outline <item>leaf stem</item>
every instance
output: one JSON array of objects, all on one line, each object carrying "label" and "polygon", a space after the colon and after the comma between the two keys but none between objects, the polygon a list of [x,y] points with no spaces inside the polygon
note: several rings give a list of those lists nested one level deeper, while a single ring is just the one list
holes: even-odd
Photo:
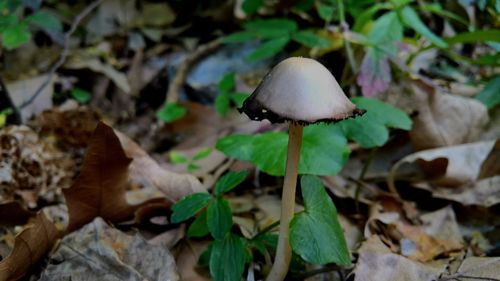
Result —
[{"label": "leaf stem", "polygon": [[[354,57],[353,51],[349,41],[348,40],[344,40],[344,45],[346,49],[347,58],[353,74],[357,73],[357,67],[355,62]],[[349,26],[345,19],[345,11],[344,7],[343,0],[337,0],[337,3],[339,15],[340,24],[342,31],[343,32],[349,30]]]},{"label": "leaf stem", "polygon": [[303,129],[302,125],[295,123],[291,123],[289,129],[289,137],[287,161],[286,166],[284,183],[282,195],[281,212],[279,234],[278,243],[274,262],[270,272],[265,281],[280,281],[284,280],[288,271],[289,265],[292,255],[292,250],[289,241],[289,225],[294,215],[295,203],[295,198],[298,170],[300,155],[300,151],[302,140],[302,135]]}]

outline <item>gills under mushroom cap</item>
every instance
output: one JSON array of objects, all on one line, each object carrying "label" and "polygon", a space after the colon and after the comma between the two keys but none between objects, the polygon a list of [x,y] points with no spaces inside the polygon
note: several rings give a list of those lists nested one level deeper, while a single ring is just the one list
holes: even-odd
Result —
[{"label": "gills under mushroom cap", "polygon": [[267,119],[274,123],[280,123],[287,121],[309,124],[319,122],[334,122],[362,114],[366,111],[358,109],[345,95],[343,91],[331,73],[321,64],[315,60],[306,58],[297,57],[286,59],[274,67],[265,77],[250,97],[246,99],[243,105],[239,110],[245,113],[253,120],[260,120]]}]

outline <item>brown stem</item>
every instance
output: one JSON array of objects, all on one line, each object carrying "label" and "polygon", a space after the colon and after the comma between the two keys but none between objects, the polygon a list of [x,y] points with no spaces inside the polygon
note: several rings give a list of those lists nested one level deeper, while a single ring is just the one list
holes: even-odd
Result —
[{"label": "brown stem", "polygon": [[289,137],[287,161],[286,166],[283,190],[282,196],[280,225],[278,243],[276,253],[275,260],[266,281],[281,281],[285,279],[289,266],[292,254],[292,250],[289,241],[289,224],[293,217],[295,205],[295,197],[300,151],[302,140],[302,125],[295,123],[291,123],[289,129]]}]

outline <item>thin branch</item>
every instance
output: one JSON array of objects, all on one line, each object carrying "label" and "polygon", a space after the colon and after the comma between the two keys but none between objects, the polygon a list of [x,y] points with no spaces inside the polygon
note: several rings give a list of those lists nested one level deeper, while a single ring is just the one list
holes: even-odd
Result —
[{"label": "thin branch", "polygon": [[213,52],[220,47],[221,43],[220,39],[216,39],[205,44],[199,46],[194,52],[189,55],[179,67],[174,77],[170,83],[167,91],[166,98],[166,102],[177,103],[179,98],[179,93],[182,86],[187,76],[189,71],[195,62],[196,62],[207,55]]},{"label": "thin branch", "polygon": [[43,91],[51,81],[55,73],[65,62],[69,54],[70,50],[70,37],[76,30],[82,20],[105,0],[96,0],[80,12],[74,19],[71,25],[69,30],[64,34],[64,38],[63,49],[59,58],[55,64],[50,68],[47,79],[44,82],[29,99],[20,105],[18,109],[23,109],[33,102]]}]

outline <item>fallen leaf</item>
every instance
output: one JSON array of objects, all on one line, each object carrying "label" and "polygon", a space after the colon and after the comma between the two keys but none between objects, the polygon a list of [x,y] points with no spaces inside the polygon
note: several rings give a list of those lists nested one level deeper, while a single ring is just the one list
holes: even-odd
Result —
[{"label": "fallen leaf", "polygon": [[38,215],[27,225],[23,231],[16,236],[14,247],[9,255],[0,262],[0,281],[17,280],[27,273],[29,269],[43,258],[48,251],[50,251],[56,240],[60,234],[51,221],[48,220],[43,213],[38,213]]},{"label": "fallen leaf", "polygon": [[476,100],[445,93],[422,83],[416,84],[412,84],[413,96],[418,114],[414,119],[413,125],[410,135],[413,145],[419,150],[468,143],[478,141],[483,129],[489,120],[487,108],[481,103]]},{"label": "fallen leaf", "polygon": [[201,184],[197,178],[188,174],[180,174],[172,172],[163,168],[133,141],[122,133],[115,131],[127,156],[133,158],[129,168],[130,178],[132,182],[139,183],[144,186],[153,186],[162,192],[169,201],[175,202],[189,194],[199,192],[206,192],[206,190]]},{"label": "fallen leaf", "polygon": [[206,276],[209,276],[207,271],[205,277],[197,271],[196,270],[200,256],[207,250],[209,242],[205,241],[188,241],[182,244],[178,251],[176,258],[177,265],[181,279],[181,280],[186,281],[205,281],[212,280]]},{"label": "fallen leaf", "polygon": [[392,253],[390,249],[382,243],[382,241],[376,236],[372,236],[362,244],[359,250],[359,258],[354,270],[355,276],[355,281],[371,281],[375,280],[394,281],[400,281],[402,280],[409,281],[436,280],[446,267],[446,263],[442,262],[434,264],[424,264],[413,261],[403,256]]},{"label": "fallen leaf", "polygon": [[63,190],[69,214],[69,223],[67,228],[67,232],[71,232],[79,228],[88,223],[98,216],[111,221],[120,221],[132,217],[135,207],[127,203],[125,196],[126,189],[128,185],[128,166],[132,160],[126,156],[118,138],[114,133],[112,128],[100,122],[94,132],[90,140],[80,174],[72,186],[68,189]]},{"label": "fallen leaf", "polygon": [[25,208],[17,201],[13,201],[1,204],[0,205],[0,214],[10,214],[7,216],[0,216],[0,226],[11,226],[22,225],[26,223],[28,219],[34,216],[36,213],[29,211]]},{"label": "fallen leaf", "polygon": [[461,264],[456,273],[450,274],[450,276],[443,276],[443,278],[449,278],[447,280],[459,280],[463,279],[478,280],[497,280],[498,276],[500,276],[500,257],[467,257]]},{"label": "fallen leaf", "polygon": [[47,109],[52,108],[53,83],[54,85],[55,77],[49,78],[47,74],[35,77],[17,81],[6,85],[10,96],[15,106],[20,106],[29,100],[42,85],[47,82],[48,83],[34,100],[20,111],[23,121],[27,121],[33,116],[38,114]]},{"label": "fallen leaf", "polygon": [[97,280],[110,281],[133,280],[179,280],[174,259],[166,247],[148,244],[139,234],[131,236],[109,226],[100,218],[96,218],[91,222],[78,230],[64,237],[55,253],[51,255],[47,267],[42,274],[41,280]]}]

